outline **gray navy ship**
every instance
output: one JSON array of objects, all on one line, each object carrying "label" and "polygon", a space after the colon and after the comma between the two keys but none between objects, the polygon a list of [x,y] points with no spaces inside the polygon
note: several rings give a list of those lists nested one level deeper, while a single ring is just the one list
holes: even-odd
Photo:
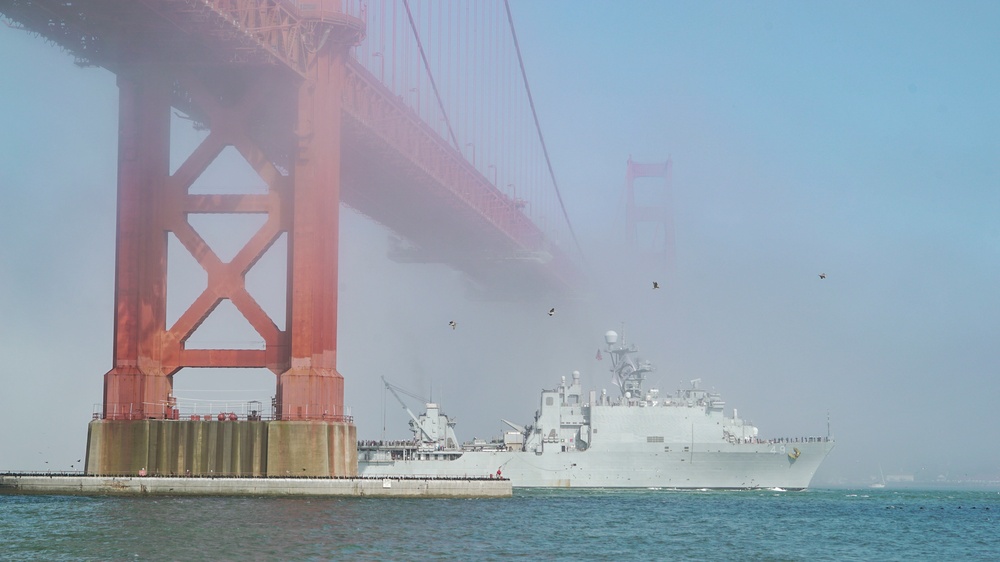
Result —
[{"label": "gray navy ship", "polygon": [[[577,371],[568,382],[564,376],[557,388],[542,391],[539,408],[532,423],[524,426],[502,420],[509,428],[500,439],[458,443],[454,422],[434,403],[425,403],[425,411],[417,417],[409,409],[412,440],[358,443],[359,475],[370,477],[455,477],[492,475],[510,479],[513,487],[712,489],[768,489],[799,490],[808,487],[818,467],[835,445],[830,436],[762,439],[756,426],[739,417],[736,408],[727,416],[724,412],[726,404],[719,395],[699,388],[700,379],[668,396],[661,396],[657,389],[643,390],[643,383],[654,366],[638,359],[636,346],[626,346],[615,331],[605,333],[614,385],[620,389],[620,395],[613,398],[604,391],[583,393]],[[405,405],[388,382],[385,386]]]}]

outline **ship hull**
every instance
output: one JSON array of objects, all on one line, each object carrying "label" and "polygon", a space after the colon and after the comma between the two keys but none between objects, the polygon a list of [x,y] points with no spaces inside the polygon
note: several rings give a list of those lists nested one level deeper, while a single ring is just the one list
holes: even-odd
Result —
[{"label": "ship hull", "polygon": [[551,447],[540,452],[502,451],[469,451],[452,460],[435,460],[359,461],[359,476],[448,476],[453,477],[495,475],[498,471],[516,487],[714,489],[778,488],[792,490],[807,488],[820,464],[835,444],[831,440],[801,443],[777,444],[766,443],[713,445],[711,450],[682,452],[655,452],[639,450],[610,450],[562,451]]}]

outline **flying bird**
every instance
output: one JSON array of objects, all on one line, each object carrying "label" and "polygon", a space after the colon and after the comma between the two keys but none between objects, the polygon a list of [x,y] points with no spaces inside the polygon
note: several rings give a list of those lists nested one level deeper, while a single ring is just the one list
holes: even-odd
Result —
[{"label": "flying bird", "polygon": [[820,279],[824,279],[828,276],[824,273],[820,273],[819,276]]},{"label": "flying bird", "polygon": [[549,317],[550,316],[553,316],[555,312],[555,308],[550,308],[548,312]]},{"label": "flying bird", "polygon": [[453,320],[451,322],[450,320],[448,324],[453,330],[455,329],[457,325],[455,321]]},{"label": "flying bird", "polygon": [[660,288],[658,283],[657,281],[653,281],[653,289],[657,289]]}]

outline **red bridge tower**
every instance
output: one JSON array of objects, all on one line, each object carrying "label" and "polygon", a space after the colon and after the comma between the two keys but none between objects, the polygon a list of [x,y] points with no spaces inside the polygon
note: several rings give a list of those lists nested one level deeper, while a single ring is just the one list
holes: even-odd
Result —
[{"label": "red bridge tower", "polygon": [[[114,367],[105,375],[103,419],[92,422],[88,442],[87,473],[134,473],[143,467],[151,474],[217,473],[247,475],[354,475],[357,468],[355,427],[344,411],[344,378],[336,371],[338,256],[342,98],[348,49],[363,37],[364,21],[340,11],[340,2],[325,0],[296,6],[285,3],[256,3],[256,14],[225,1],[188,9],[184,3],[164,4],[156,15],[179,28],[216,27],[199,35],[232,42],[232,33],[218,34],[219,27],[266,29],[269,21],[279,33],[262,38],[286,65],[213,65],[211,60],[185,60],[184,34],[164,35],[163,44],[121,53],[116,70],[120,91],[118,213],[116,265]],[[230,421],[180,420],[172,396],[174,374],[184,367],[266,367],[278,376],[275,421]],[[286,329],[278,327],[246,289],[245,275],[283,233],[288,239]],[[265,340],[264,349],[186,349],[186,341],[224,299],[228,299]],[[223,262],[188,223],[189,214],[265,213],[267,221],[229,263]],[[171,327],[166,322],[168,232],[173,234],[207,272],[207,287]],[[233,146],[267,183],[266,194],[203,195],[188,189],[227,146]],[[169,173],[171,111],[178,106],[211,132],[173,174]],[[229,14],[255,21],[214,21]],[[212,52],[239,52],[225,45]]]}]

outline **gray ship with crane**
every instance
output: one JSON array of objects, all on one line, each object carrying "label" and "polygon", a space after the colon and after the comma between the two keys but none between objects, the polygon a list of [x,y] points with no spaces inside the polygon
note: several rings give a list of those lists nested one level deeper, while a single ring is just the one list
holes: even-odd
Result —
[{"label": "gray ship with crane", "polygon": [[458,442],[454,422],[436,403],[427,401],[420,416],[413,413],[396,391],[410,393],[383,380],[385,386],[409,413],[410,439],[391,442],[363,442],[358,446],[359,475],[369,477],[448,477],[489,476],[509,478],[514,487],[648,488],[671,489],[757,489],[800,490],[808,487],[815,473],[836,442],[830,437],[762,438],[756,426],[739,416],[735,409],[727,416],[726,405],[719,394],[702,389],[699,378],[668,396],[642,386],[654,366],[638,359],[636,346],[627,346],[614,330],[604,334],[614,382],[621,394],[613,398],[605,391],[584,393],[577,370],[568,382],[564,375],[556,387],[541,392],[539,408],[531,424],[521,425],[501,419],[508,428],[499,439]]}]

